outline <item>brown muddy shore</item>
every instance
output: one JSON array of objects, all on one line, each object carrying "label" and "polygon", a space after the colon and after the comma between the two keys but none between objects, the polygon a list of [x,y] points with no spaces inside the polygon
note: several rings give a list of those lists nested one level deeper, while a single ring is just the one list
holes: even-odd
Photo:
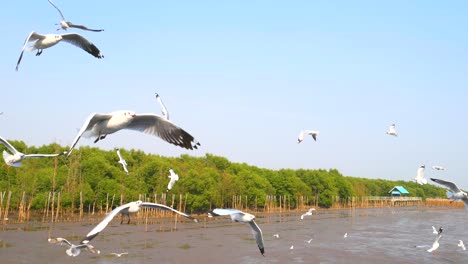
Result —
[{"label": "brown muddy shore", "polygon": [[[257,221],[263,232],[265,243],[265,256],[261,255],[247,225],[233,222],[227,217],[208,218],[202,215],[198,224],[179,218],[176,225],[173,217],[149,221],[145,219],[129,224],[120,224],[120,219],[116,218],[108,227],[90,243],[102,252],[98,255],[85,251],[76,257],[70,257],[65,254],[66,247],[47,243],[48,237],[64,237],[76,243],[97,224],[97,219],[76,223],[45,223],[11,224],[0,226],[0,264],[19,263],[204,263],[208,262],[227,263],[396,263],[439,263],[451,262],[465,259],[467,255],[457,249],[455,233],[468,240],[468,231],[459,230],[462,223],[466,225],[466,211],[462,209],[428,208],[393,208],[342,210],[318,210],[318,214],[300,220],[301,212],[290,213],[259,214]],[[446,236],[454,240],[446,245],[441,241],[440,253],[434,257],[423,250],[414,248],[419,244],[432,244],[431,225],[443,225],[449,229]],[[129,252],[121,257],[110,256],[110,252]],[[454,214],[461,223],[455,225],[450,214]],[[279,234],[280,238],[275,238],[272,234]],[[342,236],[348,232],[348,239]]]}]

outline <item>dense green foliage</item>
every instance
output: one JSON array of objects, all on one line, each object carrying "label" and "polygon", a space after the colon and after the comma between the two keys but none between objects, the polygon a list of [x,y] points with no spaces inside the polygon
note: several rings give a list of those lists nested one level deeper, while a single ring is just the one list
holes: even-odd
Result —
[{"label": "dense green foliage", "polygon": [[[299,196],[318,197],[318,205],[324,207],[332,206],[334,196],[343,199],[353,196],[387,196],[390,189],[397,185],[402,185],[409,191],[411,196],[428,197],[442,197],[446,194],[444,189],[428,184],[421,186],[413,182],[345,177],[336,169],[326,170],[283,169],[279,170],[264,169],[242,163],[233,163],[225,158],[209,154],[203,157],[196,157],[185,155],[178,157],[164,157],[157,155],[150,155],[138,150],[120,150],[127,162],[130,175],[126,175],[118,161],[115,151],[107,151],[89,147],[80,147],[67,160],[64,156],[57,158],[29,159],[24,161],[21,168],[2,166],[0,170],[0,191],[4,192],[9,190],[13,192],[11,204],[18,204],[23,192],[32,200],[32,209],[43,208],[49,192],[60,191],[62,208],[76,208],[79,203],[79,193],[82,192],[84,208],[93,203],[105,201],[109,195],[119,197],[122,193],[126,202],[138,199],[140,193],[150,196],[166,192],[170,167],[179,175],[180,179],[169,193],[187,195],[187,211],[194,212],[207,210],[211,207],[231,207],[234,195],[248,196],[248,207],[264,206],[268,195],[290,197],[291,207],[295,205]],[[20,151],[27,153],[59,153],[65,148],[55,144],[38,147],[27,147],[23,142],[13,141],[12,144]],[[54,177],[55,161],[57,165],[56,176]],[[0,152],[5,148],[0,144]]]}]

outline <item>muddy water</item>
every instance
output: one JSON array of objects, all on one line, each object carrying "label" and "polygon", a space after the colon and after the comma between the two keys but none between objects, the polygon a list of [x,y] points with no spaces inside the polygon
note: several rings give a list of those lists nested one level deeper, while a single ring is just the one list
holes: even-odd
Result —
[{"label": "muddy water", "polygon": [[[307,217],[301,221],[300,214],[282,215],[278,214],[261,216],[256,220],[263,231],[265,243],[265,258],[261,255],[247,225],[231,222],[228,217],[216,218],[200,218],[200,224],[185,221],[177,223],[177,230],[173,230],[173,222],[149,225],[121,224],[116,220],[90,243],[102,251],[100,255],[94,255],[84,250],[78,257],[70,257],[65,254],[66,247],[47,243],[47,237],[65,237],[76,243],[92,228],[93,224],[74,223],[14,225],[0,226],[0,264],[17,263],[208,263],[450,263],[465,263],[468,259],[468,252],[457,247],[458,240],[463,240],[468,244],[468,211],[463,209],[397,208],[369,209],[329,211],[319,210],[317,215]],[[436,227],[443,226],[444,230],[437,254],[428,253],[425,248],[418,248],[414,246],[432,245],[435,237],[432,233],[432,224]],[[109,252],[129,252],[121,257],[110,256]],[[280,238],[275,238],[272,234],[279,234]],[[346,232],[348,237],[343,237]]]}]

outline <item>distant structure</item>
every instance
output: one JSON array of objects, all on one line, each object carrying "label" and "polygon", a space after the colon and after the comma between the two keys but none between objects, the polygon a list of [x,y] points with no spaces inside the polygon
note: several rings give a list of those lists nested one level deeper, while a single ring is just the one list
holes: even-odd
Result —
[{"label": "distant structure", "polygon": [[408,195],[409,193],[404,187],[400,186],[396,186],[392,188],[389,192],[391,195],[392,196],[401,196]]}]

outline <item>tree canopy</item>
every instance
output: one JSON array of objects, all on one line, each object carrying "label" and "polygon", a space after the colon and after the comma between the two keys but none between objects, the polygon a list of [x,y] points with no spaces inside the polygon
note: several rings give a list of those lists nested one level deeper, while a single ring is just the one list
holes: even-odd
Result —
[{"label": "tree canopy", "polygon": [[[333,197],[344,199],[354,196],[387,196],[390,189],[398,185],[404,186],[410,193],[410,195],[424,198],[445,196],[445,189],[428,184],[422,186],[410,181],[394,181],[343,176],[337,169],[286,169],[274,170],[256,167],[243,163],[234,163],[223,157],[207,154],[203,157],[195,157],[185,154],[178,157],[164,157],[159,155],[147,154],[139,150],[119,150],[128,163],[129,176],[124,172],[115,151],[107,151],[92,147],[82,147],[66,159],[64,155],[58,158],[41,158],[24,160],[21,168],[2,166],[0,170],[0,191],[13,191],[12,204],[18,203],[24,193],[32,200],[32,209],[42,209],[45,205],[45,200],[49,192],[62,192],[62,207],[77,208],[81,191],[85,209],[90,204],[105,200],[110,196],[123,196],[126,202],[138,199],[140,194],[151,195],[166,193],[170,167],[179,175],[180,179],[168,193],[187,196],[186,210],[193,212],[200,212],[216,207],[233,207],[233,196],[240,195],[247,197],[247,206],[265,206],[266,196],[287,196],[292,198],[292,207],[298,201],[294,199],[301,196],[318,197],[318,206],[329,207],[333,205]],[[65,148],[55,143],[38,147],[28,147],[23,141],[11,141],[12,145],[24,153],[59,153]],[[5,150],[4,146],[0,144],[0,151]]]}]

